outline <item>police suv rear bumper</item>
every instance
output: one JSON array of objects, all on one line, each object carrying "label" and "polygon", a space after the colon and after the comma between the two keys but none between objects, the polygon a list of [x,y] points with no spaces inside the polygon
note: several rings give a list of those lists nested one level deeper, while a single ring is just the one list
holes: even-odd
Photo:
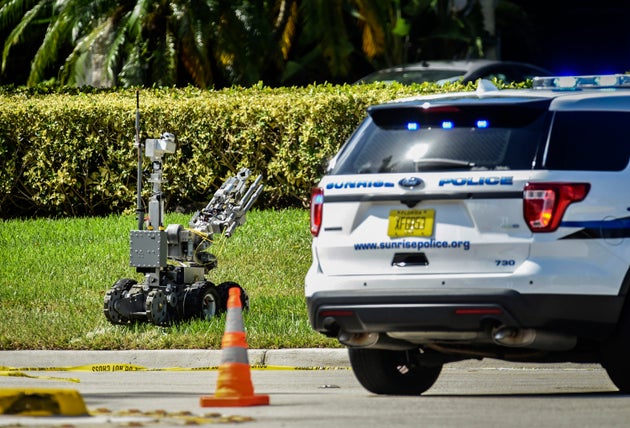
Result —
[{"label": "police suv rear bumper", "polygon": [[618,319],[624,300],[623,296],[541,294],[522,294],[513,290],[478,289],[454,290],[422,289],[424,290],[373,290],[327,291],[317,292],[307,298],[308,313],[311,325],[317,331],[331,337],[337,337],[341,333],[348,334],[402,332],[430,332],[441,331],[448,332],[483,331],[493,326],[499,325],[520,329],[529,328],[593,339],[603,340],[611,333]]}]

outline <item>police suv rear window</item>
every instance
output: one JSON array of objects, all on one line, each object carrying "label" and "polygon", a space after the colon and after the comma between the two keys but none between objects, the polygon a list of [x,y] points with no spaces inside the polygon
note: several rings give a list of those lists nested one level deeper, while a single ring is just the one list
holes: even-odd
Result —
[{"label": "police suv rear window", "polygon": [[547,113],[548,101],[528,101],[517,103],[502,103],[447,105],[427,106],[406,104],[400,105],[378,106],[368,109],[369,116],[343,149],[332,172],[334,174],[357,174],[463,170],[494,170],[531,169],[537,150],[545,141],[549,122]]},{"label": "police suv rear window", "polygon": [[549,169],[566,170],[611,171],[619,171],[625,169],[628,163],[630,155],[630,130],[628,126],[630,122],[630,113],[626,112],[592,111],[561,111],[556,113],[554,118],[546,156],[544,160],[544,167]]}]

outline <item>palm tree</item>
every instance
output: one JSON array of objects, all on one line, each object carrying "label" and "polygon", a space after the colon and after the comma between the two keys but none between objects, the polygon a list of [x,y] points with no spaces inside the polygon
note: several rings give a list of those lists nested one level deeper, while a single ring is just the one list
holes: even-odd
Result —
[{"label": "palm tree", "polygon": [[0,29],[15,25],[5,41],[2,58],[2,70],[4,71],[12,48],[26,38],[33,27],[44,24],[46,29],[42,42],[33,58],[27,84],[32,85],[46,79],[52,68],[59,67],[59,82],[70,84],[92,84],[97,86],[153,84],[168,85],[190,82],[203,88],[217,84],[250,84],[259,81],[263,67],[275,64],[268,59],[280,55],[280,49],[273,39],[273,26],[269,24],[265,3],[249,1],[211,0],[134,0],[113,1],[109,0],[0,0]]},{"label": "palm tree", "polygon": [[193,84],[200,87],[235,85],[249,86],[261,80],[269,85],[318,81],[344,81],[367,70],[421,59],[482,56],[485,35],[480,3],[489,4],[492,0],[133,0],[0,0],[0,32],[10,30],[4,44],[1,71],[5,72],[13,51],[31,37],[41,37],[41,42],[33,54],[27,84],[33,85],[48,79],[56,79],[63,84],[100,86],[167,85]]}]

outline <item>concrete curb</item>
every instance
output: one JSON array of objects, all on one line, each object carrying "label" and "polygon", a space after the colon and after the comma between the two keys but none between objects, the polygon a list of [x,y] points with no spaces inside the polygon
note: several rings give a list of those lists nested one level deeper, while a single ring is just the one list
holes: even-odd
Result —
[{"label": "concrete curb", "polygon": [[[215,366],[220,364],[221,350],[132,350],[110,351],[38,350],[25,350],[23,351],[0,351],[0,366],[16,368],[35,368],[70,367],[97,364],[117,363],[138,365],[150,368],[161,368],[176,367],[189,368]],[[298,367],[349,367],[349,363],[346,349],[327,349],[314,348],[310,349],[274,349],[268,350],[248,349],[248,357],[251,365],[285,366]]]}]

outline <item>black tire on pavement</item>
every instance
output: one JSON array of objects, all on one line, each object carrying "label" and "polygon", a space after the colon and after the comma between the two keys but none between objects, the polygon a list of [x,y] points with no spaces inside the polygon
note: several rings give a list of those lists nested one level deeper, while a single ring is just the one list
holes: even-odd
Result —
[{"label": "black tire on pavement", "polygon": [[434,384],[441,372],[442,364],[426,366],[410,360],[407,351],[398,351],[375,349],[349,348],[350,363],[356,378],[363,387],[372,393],[386,395],[419,395],[426,391]]},{"label": "black tire on pavement", "polygon": [[630,393],[630,301],[626,301],[616,328],[612,336],[603,344],[601,362],[609,377],[621,393],[627,394]]}]

